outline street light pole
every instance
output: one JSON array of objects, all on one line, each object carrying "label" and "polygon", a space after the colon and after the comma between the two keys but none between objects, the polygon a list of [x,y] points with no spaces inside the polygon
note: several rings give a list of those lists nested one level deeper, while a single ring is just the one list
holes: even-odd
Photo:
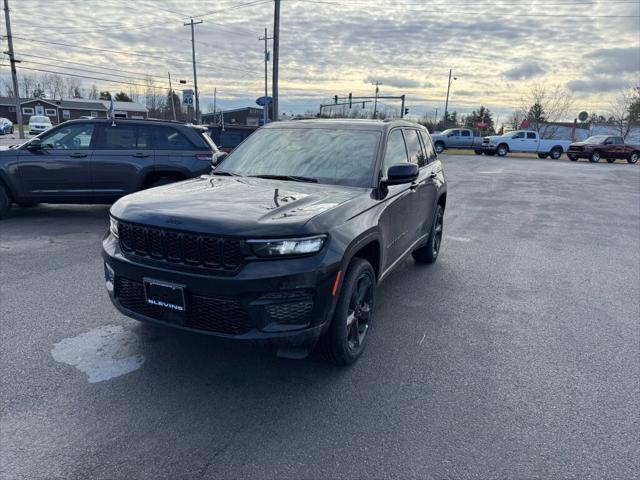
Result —
[{"label": "street light pole", "polygon": [[279,117],[279,49],[280,27],[280,0],[274,0],[274,20],[273,43],[273,53],[272,76],[272,88],[273,92],[272,109],[273,121],[278,121]]}]

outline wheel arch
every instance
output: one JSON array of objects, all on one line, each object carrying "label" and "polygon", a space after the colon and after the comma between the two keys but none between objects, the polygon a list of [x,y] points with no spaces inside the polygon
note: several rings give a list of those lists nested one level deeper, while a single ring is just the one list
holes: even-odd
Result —
[{"label": "wheel arch", "polygon": [[148,172],[144,175],[138,189],[143,189],[147,188],[156,181],[166,178],[176,181],[182,181],[190,177],[184,171],[173,169],[162,169],[158,170],[152,170]]}]

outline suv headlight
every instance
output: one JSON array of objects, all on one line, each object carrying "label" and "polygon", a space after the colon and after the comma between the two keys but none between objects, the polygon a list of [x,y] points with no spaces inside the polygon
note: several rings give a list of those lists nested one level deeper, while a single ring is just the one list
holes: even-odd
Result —
[{"label": "suv headlight", "polygon": [[312,254],[320,251],[326,239],[326,235],[312,236],[314,237],[270,240],[248,240],[247,242],[251,247],[254,254],[260,257],[265,257]]},{"label": "suv headlight", "polygon": [[119,238],[118,229],[118,221],[112,217],[110,217],[110,231],[113,236],[117,239]]}]

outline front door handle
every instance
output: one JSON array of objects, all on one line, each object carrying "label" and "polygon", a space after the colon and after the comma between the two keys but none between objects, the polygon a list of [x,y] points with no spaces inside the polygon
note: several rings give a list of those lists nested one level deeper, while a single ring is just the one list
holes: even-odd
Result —
[{"label": "front door handle", "polygon": [[77,158],[82,158],[87,157],[87,154],[85,153],[75,152],[77,153],[72,153],[71,152],[70,157]]},{"label": "front door handle", "polygon": [[149,154],[141,153],[135,153],[134,152],[133,157],[138,158],[144,158],[149,157]]}]

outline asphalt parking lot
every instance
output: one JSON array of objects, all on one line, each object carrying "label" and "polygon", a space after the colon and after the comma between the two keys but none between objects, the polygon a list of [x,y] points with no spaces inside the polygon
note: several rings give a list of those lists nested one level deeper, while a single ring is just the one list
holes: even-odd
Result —
[{"label": "asphalt parking lot", "polygon": [[0,224],[1,420],[0,437],[1,475],[3,479],[99,478],[103,479],[162,478],[481,478],[639,478],[640,446],[640,168],[634,165],[451,155],[443,155],[449,184],[443,249],[436,265],[423,267],[407,259],[379,288],[378,309],[367,349],[358,363],[344,370],[327,365],[315,357],[302,361],[277,359],[267,349],[224,343],[200,336],[144,326],[115,312],[104,290],[100,243],[107,226],[107,206],[44,206],[15,210]]}]

